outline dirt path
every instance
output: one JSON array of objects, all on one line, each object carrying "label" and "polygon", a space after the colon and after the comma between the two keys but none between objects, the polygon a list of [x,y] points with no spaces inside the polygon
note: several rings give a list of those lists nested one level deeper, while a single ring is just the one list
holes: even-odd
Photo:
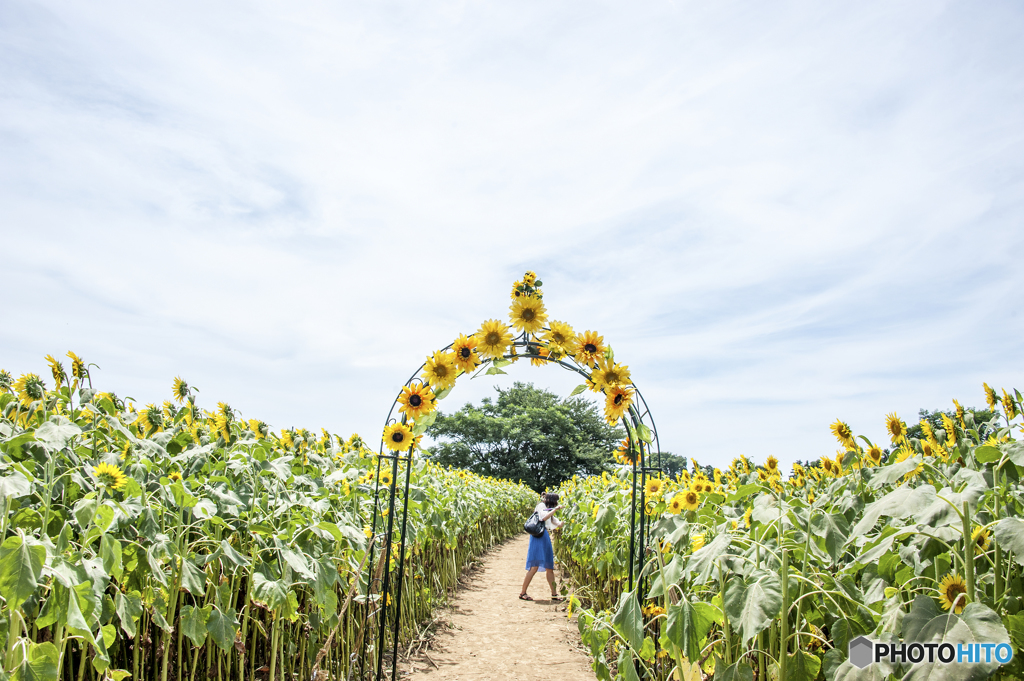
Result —
[{"label": "dirt path", "polygon": [[567,619],[564,604],[555,604],[548,600],[549,588],[544,575],[537,572],[528,590],[536,600],[531,602],[518,599],[525,573],[524,568],[529,538],[525,533],[488,552],[469,584],[461,587],[449,615],[451,626],[437,635],[428,654],[437,669],[422,655],[403,666],[411,675],[402,677],[426,681],[504,679],[519,681],[595,681],[588,657],[578,646],[578,634],[575,623]]}]

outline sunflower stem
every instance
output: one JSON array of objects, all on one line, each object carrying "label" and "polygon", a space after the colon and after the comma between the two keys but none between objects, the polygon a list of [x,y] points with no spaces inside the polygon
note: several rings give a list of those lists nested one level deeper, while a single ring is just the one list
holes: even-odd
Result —
[{"label": "sunflower stem", "polygon": [[975,602],[974,555],[974,543],[971,536],[971,524],[968,501],[963,501],[963,508],[962,519],[964,543],[964,568],[968,602]]}]

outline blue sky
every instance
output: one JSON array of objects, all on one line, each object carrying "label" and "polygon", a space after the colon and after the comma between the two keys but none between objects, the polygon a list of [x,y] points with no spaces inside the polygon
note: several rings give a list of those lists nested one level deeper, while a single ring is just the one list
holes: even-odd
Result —
[{"label": "blue sky", "polygon": [[[740,454],[793,461],[836,452],[827,425],[838,416],[877,441],[888,411],[913,421],[918,409],[983,404],[981,383],[1024,389],[1021,247],[1024,243],[1024,9],[1012,2],[704,3],[288,3],[9,2],[0,6],[0,220],[7,287],[0,301],[0,366],[16,374],[45,370],[43,356],[73,350],[101,367],[99,385],[146,402],[166,399],[176,374],[198,387],[206,407],[221,400],[276,427],[306,427],[376,438],[398,386],[429,352],[507,312],[509,286],[527,268],[539,272],[552,316],[602,333],[629,368],[655,414],[664,448],[719,465]],[[568,392],[577,380],[554,368],[518,367],[500,382],[462,384],[445,405],[448,411],[517,379]]]}]

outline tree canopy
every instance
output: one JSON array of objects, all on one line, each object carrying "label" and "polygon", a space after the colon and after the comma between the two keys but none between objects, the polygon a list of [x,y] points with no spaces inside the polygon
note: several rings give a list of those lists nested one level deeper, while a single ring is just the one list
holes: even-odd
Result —
[{"label": "tree canopy", "polygon": [[521,481],[538,491],[555,487],[575,474],[594,474],[605,470],[618,443],[624,436],[622,429],[609,426],[593,404],[579,397],[562,400],[554,393],[520,382],[507,389],[497,388],[497,399],[484,398],[479,406],[468,404],[452,415],[440,414],[426,433],[437,441],[429,456],[438,463],[467,469],[479,474]]}]

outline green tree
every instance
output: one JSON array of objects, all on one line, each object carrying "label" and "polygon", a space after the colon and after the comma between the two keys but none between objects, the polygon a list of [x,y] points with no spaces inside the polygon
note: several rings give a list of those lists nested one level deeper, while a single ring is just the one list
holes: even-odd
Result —
[{"label": "green tree", "polygon": [[622,430],[608,425],[592,403],[579,397],[562,400],[556,394],[517,381],[510,389],[497,389],[497,399],[484,398],[479,407],[468,404],[454,414],[439,416],[426,433],[437,441],[429,456],[438,463],[467,469],[479,474],[521,481],[538,491],[555,487],[575,474],[594,474],[606,469],[619,440],[625,436]]}]

